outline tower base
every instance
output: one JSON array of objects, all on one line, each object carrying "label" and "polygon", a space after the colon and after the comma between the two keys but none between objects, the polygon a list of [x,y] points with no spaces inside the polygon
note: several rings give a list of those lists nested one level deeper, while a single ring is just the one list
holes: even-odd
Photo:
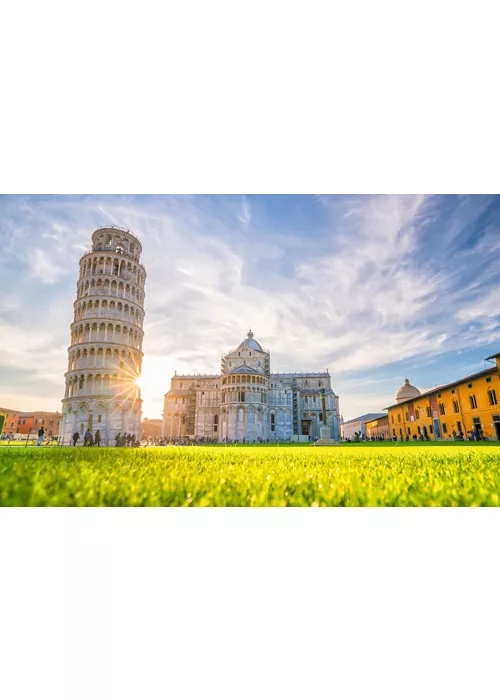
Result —
[{"label": "tower base", "polygon": [[330,437],[330,431],[329,427],[325,426],[320,428],[320,439],[316,441],[315,446],[321,446],[336,445],[339,443]]}]

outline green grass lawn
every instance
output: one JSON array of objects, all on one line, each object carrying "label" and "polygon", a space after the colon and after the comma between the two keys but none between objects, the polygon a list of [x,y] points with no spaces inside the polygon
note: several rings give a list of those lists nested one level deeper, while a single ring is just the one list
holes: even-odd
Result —
[{"label": "green grass lawn", "polygon": [[500,447],[491,443],[373,444],[336,447],[290,446],[229,446],[146,448],[0,448],[0,505],[5,506],[498,506],[500,502]]}]

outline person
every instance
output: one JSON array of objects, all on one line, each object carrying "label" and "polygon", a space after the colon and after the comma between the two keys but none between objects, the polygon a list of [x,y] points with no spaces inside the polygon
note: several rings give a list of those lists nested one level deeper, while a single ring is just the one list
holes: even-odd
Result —
[{"label": "person", "polygon": [[99,428],[96,432],[95,437],[95,445],[99,447],[100,447],[101,439],[100,431]]},{"label": "person", "polygon": [[37,445],[40,446],[43,444],[44,437],[45,431],[43,426],[39,429],[38,434],[38,438]]},{"label": "person", "polygon": [[84,446],[90,446],[90,431],[87,429],[84,434]]},{"label": "person", "polygon": [[79,431],[75,431],[75,432],[72,437],[73,437],[73,446],[76,446],[76,444],[78,441],[80,437],[80,436],[78,432]]},{"label": "person", "polygon": [[452,433],[453,441],[456,441],[457,437],[457,434],[455,430],[453,430]]},{"label": "person", "polygon": [[120,446],[121,438],[121,434],[120,432],[116,435],[115,439],[116,447],[118,447]]}]

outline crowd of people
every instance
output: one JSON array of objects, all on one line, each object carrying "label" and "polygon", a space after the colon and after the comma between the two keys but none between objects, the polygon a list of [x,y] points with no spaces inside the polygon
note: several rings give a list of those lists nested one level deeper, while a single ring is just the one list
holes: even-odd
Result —
[{"label": "crowd of people", "polygon": [[171,438],[166,437],[144,438],[141,444],[146,447],[155,446],[191,446],[206,445],[229,444],[269,444],[291,442],[291,439],[276,441],[278,440],[256,438],[258,440],[250,441],[245,439],[241,440],[231,440],[225,439],[219,440],[215,438],[203,437],[196,437],[192,438],[184,436],[185,437]]},{"label": "crowd of people", "polygon": [[158,437],[152,438],[151,437],[143,440],[142,445],[147,447],[154,446],[186,446],[212,444],[218,444],[218,440],[209,438],[201,437],[192,439],[188,437],[170,438],[165,437],[165,438]]},{"label": "crowd of people", "polygon": [[[386,441],[390,441],[394,442],[403,441],[407,442],[414,441],[431,441],[433,438],[427,433],[421,433],[417,434],[415,433],[411,436],[407,434],[404,439],[398,439],[396,435],[387,438],[383,435],[367,437],[369,436],[361,436],[356,439],[344,439],[345,442],[363,442]],[[472,430],[467,432],[465,435],[463,431],[458,432],[453,430],[451,435],[448,439],[452,441],[477,441],[486,440],[483,433],[482,429],[477,426]]]},{"label": "crowd of people", "polygon": [[115,443],[117,447],[140,447],[140,442],[136,438],[135,434],[124,434],[118,433],[115,438]]},{"label": "crowd of people", "polygon": [[[95,446],[100,447],[101,443],[101,437],[99,429],[96,431],[95,436],[91,431],[87,429],[84,434],[83,439],[83,446],[88,447]],[[80,434],[76,430],[72,437],[73,442],[73,446],[77,446],[76,445],[80,439]]]}]

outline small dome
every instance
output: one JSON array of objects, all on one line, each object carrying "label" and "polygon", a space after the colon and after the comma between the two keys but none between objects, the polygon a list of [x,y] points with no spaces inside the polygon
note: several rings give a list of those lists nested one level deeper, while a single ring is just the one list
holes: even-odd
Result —
[{"label": "small dome", "polygon": [[250,329],[245,340],[238,346],[238,349],[245,347],[262,352],[264,352],[260,344],[253,338],[253,333]]},{"label": "small dome", "polygon": [[396,400],[398,403],[404,401],[420,396],[421,394],[420,390],[414,386],[410,384],[409,380],[406,377],[404,385],[397,391]]}]

